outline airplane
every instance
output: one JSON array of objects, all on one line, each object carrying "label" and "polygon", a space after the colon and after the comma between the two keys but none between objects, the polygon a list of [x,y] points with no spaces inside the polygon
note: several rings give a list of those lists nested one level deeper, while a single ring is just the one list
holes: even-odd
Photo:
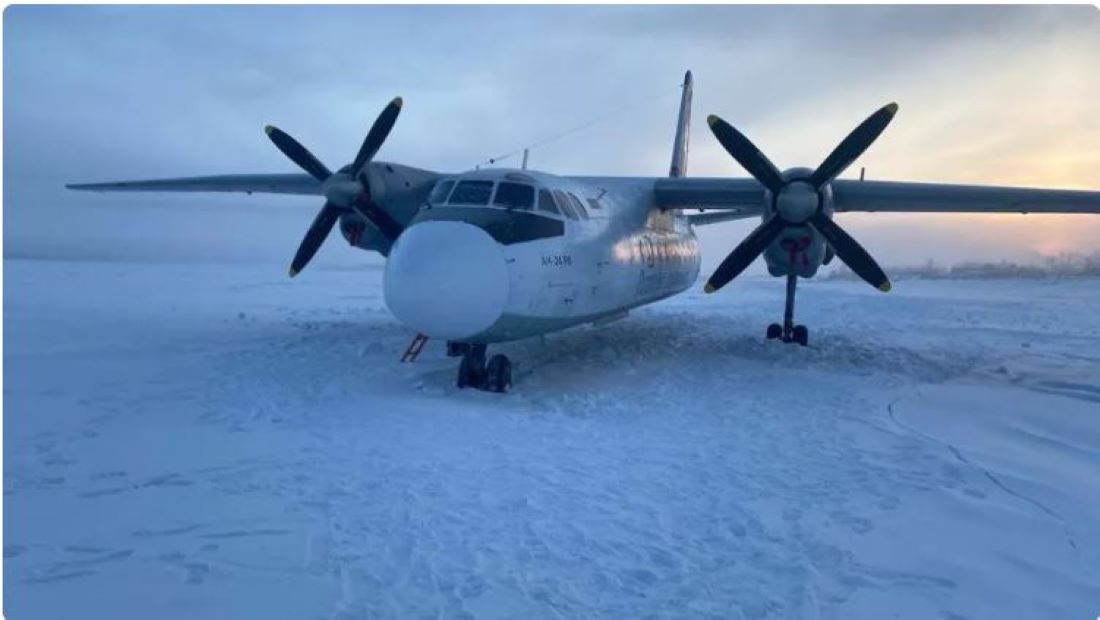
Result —
[{"label": "airplane", "polygon": [[403,99],[395,97],[379,114],[352,162],[332,172],[293,137],[272,125],[264,128],[270,141],[306,174],[245,174],[67,185],[69,189],[103,191],[235,192],[316,195],[325,199],[294,256],[288,271],[293,278],[306,266],[337,223],[350,246],[385,256],[384,301],[395,317],[423,337],[446,339],[448,356],[461,357],[456,384],[494,392],[506,392],[512,385],[511,361],[500,353],[486,360],[488,345],[547,334],[584,324],[601,325],[624,317],[633,309],[685,291],[698,280],[701,256],[695,227],[755,216],[762,223],[732,250],[705,282],[706,293],[717,292],[763,254],[769,275],[787,279],[783,322],[767,325],[766,338],[807,346],[808,329],[793,320],[798,278],[811,278],[835,257],[876,289],[889,292],[891,283],[874,258],[833,219],[838,212],[1100,213],[1100,191],[1061,190],[837,179],[883,132],[899,110],[896,103],[886,104],[857,126],[816,168],[794,167],[781,171],[745,135],[716,115],[706,120],[715,138],[752,178],[687,178],[693,76],[688,70],[683,85],[668,177],[561,176],[527,169],[490,168],[447,174],[374,159],[402,111]]}]

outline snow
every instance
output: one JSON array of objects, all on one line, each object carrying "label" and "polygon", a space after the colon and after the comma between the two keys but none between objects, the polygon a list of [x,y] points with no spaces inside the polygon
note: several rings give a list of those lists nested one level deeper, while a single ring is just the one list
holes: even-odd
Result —
[{"label": "snow", "polygon": [[412,334],[384,310],[380,268],[310,270],[288,281],[281,266],[256,263],[150,263],[5,260],[4,605],[8,617],[232,618],[595,618],[1096,617],[1100,601],[1100,280],[900,281],[888,296],[854,282],[807,282],[800,288],[796,315],[811,328],[809,349],[763,341],[764,326],[781,315],[783,285],[776,279],[744,279],[709,297],[696,289],[607,325],[494,347],[515,363],[515,390],[505,396],[453,388],[456,363],[432,340],[414,365],[397,363]]}]

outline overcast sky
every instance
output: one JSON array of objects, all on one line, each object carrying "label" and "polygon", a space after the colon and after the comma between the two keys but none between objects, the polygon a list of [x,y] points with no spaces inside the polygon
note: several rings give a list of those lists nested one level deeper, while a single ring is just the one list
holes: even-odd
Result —
[{"label": "overcast sky", "polygon": [[[404,7],[70,7],[12,6],[4,12],[4,255],[236,259],[288,262],[321,201],[312,197],[92,194],[64,191],[63,183],[240,172],[297,172],[263,135],[262,126],[272,122],[296,136],[333,169],[351,160],[376,113],[394,95],[403,95],[406,107],[379,158],[442,171],[457,171],[601,117],[602,122],[533,150],[530,167],[562,174],[661,175],[667,171],[681,77],[690,68],[696,81],[690,176],[746,176],[706,130],[705,114],[717,113],[743,130],[781,167],[816,166],[846,133],[875,109],[894,99],[901,107],[895,122],[847,175],[866,165],[869,178],[1100,189],[1100,11],[1093,7]],[[1100,216],[845,215],[839,218],[885,265],[910,264],[934,257],[944,263],[973,258],[1022,260],[1063,251],[1096,251],[1100,237]],[[706,264],[714,264],[757,223],[752,221],[710,227],[703,233]],[[334,237],[319,255],[318,263],[353,265],[371,259]]]}]

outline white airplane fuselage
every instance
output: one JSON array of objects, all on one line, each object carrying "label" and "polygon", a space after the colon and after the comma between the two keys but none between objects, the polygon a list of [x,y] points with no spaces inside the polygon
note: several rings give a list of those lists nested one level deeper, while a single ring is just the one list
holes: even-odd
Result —
[{"label": "white airplane fuselage", "polygon": [[[695,283],[700,269],[699,244],[688,220],[679,211],[659,209],[655,203],[651,180],[598,178],[592,182],[529,171],[492,169],[443,178],[455,192],[446,203],[433,193],[389,251],[383,288],[387,305],[401,322],[428,336],[463,342],[494,343],[530,337],[586,323],[598,323],[623,317],[632,308],[677,294]],[[529,208],[512,208],[492,204],[503,183],[533,185],[536,199]],[[459,182],[494,182],[493,198],[485,204],[467,204],[455,199]],[[539,209],[543,190],[574,206],[569,215]],[[581,201],[585,214],[578,214],[574,203]]]},{"label": "white airplane fuselage", "polygon": [[[742,132],[714,114],[706,120],[717,141],[753,178],[687,178],[693,77],[689,70],[684,76],[671,160],[666,177],[565,177],[527,170],[487,169],[451,175],[373,159],[389,135],[404,104],[399,96],[389,102],[371,125],[353,161],[333,172],[290,135],[269,124],[264,130],[271,142],[306,174],[239,174],[68,185],[71,189],[97,191],[257,192],[322,196],[326,199],[301,241],[287,271],[293,278],[309,263],[336,224],[350,245],[385,255],[384,300],[396,318],[421,334],[454,342],[447,354],[462,356],[455,385],[502,392],[511,386],[511,363],[503,353],[486,357],[486,345],[544,334],[588,323],[605,323],[625,316],[630,309],[675,295],[697,282],[701,251],[692,227],[757,216],[762,223],[732,248],[705,283],[704,292],[717,292],[761,256],[770,275],[787,278],[783,323],[769,324],[765,337],[807,346],[808,329],[794,322],[794,302],[798,278],[810,278],[835,256],[875,289],[890,291],[890,280],[871,255],[832,218],[835,212],[1100,213],[1100,192],[876,181],[837,179],[877,138],[899,111],[896,102],[881,107],[853,129],[817,167],[780,170]],[[405,354],[415,356],[424,340],[418,338]],[[700,210],[687,216],[682,209]]]}]

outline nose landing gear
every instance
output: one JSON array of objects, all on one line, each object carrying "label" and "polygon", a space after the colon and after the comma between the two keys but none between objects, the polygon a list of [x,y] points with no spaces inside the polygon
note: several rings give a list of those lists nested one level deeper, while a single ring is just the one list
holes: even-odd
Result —
[{"label": "nose landing gear", "polygon": [[511,363],[507,357],[501,354],[497,354],[491,357],[487,364],[485,360],[487,345],[483,344],[453,343],[448,342],[448,355],[454,356],[461,355],[462,360],[459,366],[456,384],[459,388],[473,387],[481,390],[499,393],[506,392],[512,385]]},{"label": "nose landing gear", "polygon": [[782,326],[776,323],[769,324],[766,333],[767,340],[779,339],[786,343],[794,342],[802,346],[808,346],[808,329],[803,325],[793,325],[794,302],[797,284],[797,276],[793,274],[787,275],[784,321]]}]

